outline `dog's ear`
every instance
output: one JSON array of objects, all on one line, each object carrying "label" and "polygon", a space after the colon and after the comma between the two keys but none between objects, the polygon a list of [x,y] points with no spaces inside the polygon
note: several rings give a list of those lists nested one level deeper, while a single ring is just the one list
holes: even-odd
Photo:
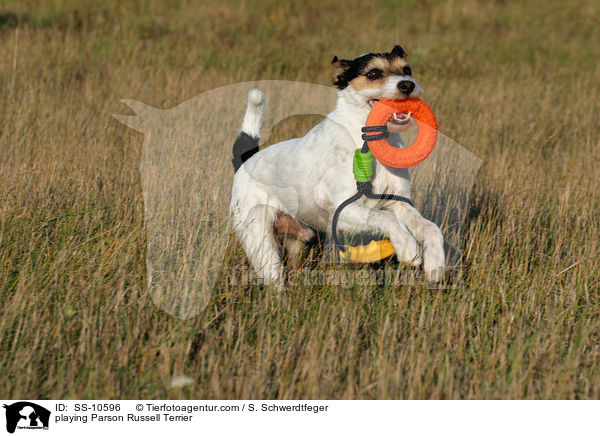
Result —
[{"label": "dog's ear", "polygon": [[397,56],[403,58],[407,58],[408,55],[407,54],[403,48],[399,45],[395,45],[391,51],[390,54],[394,56]]},{"label": "dog's ear", "polygon": [[347,60],[341,60],[336,56],[334,56],[331,62],[331,64],[334,68],[335,70],[342,69],[347,69],[350,65],[351,61]]},{"label": "dog's ear", "polygon": [[332,67],[334,68],[333,77],[333,84],[337,86],[341,89],[347,86],[347,81],[343,78],[344,74],[351,64],[351,61],[347,60],[341,60],[336,56],[334,56],[331,62]]}]

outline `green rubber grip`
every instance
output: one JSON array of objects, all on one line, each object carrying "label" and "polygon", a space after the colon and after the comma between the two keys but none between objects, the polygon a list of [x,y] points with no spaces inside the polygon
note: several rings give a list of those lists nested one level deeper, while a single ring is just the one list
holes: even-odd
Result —
[{"label": "green rubber grip", "polygon": [[360,149],[356,149],[353,162],[353,173],[356,181],[361,182],[370,182],[373,172],[373,158],[371,152],[362,153]]}]

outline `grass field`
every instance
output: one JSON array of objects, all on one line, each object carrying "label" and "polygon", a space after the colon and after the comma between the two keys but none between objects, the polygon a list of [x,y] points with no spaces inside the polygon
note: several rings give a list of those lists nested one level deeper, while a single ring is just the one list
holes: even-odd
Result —
[{"label": "grass field", "polygon": [[[592,1],[404,1],[342,2],[222,1],[215,4],[186,1],[0,1],[0,369],[4,378],[0,398],[342,398],[437,399],[600,398],[600,195],[598,189],[599,142],[600,4]],[[469,217],[463,248],[464,288],[440,291],[415,288],[293,288],[285,301],[258,287],[218,288],[204,314],[184,322],[155,307],[146,286],[144,211],[139,165],[143,136],[118,123],[110,114],[128,112],[118,100],[131,97],[160,108],[169,108],[213,87],[246,80],[281,79],[330,84],[332,56],[353,57],[368,51],[386,51],[401,43],[445,133],[485,159],[470,200]],[[306,118],[282,123],[274,134],[288,139],[309,127]],[[236,245],[224,261],[229,264],[246,262],[241,248]],[[184,388],[170,388],[171,378],[182,374],[195,380]]]}]

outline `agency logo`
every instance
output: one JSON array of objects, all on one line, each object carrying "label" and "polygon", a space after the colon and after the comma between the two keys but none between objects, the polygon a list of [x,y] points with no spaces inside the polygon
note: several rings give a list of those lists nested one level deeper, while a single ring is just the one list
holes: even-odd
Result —
[{"label": "agency logo", "polygon": [[14,433],[16,429],[25,429],[30,430],[41,429],[48,430],[49,422],[51,412],[43,407],[31,402],[22,401],[7,405],[2,405],[6,410],[6,430],[10,433]]},{"label": "agency logo", "polygon": [[[113,115],[123,124],[144,134],[144,141],[139,164],[144,202],[144,223],[146,231],[146,266],[148,288],[157,307],[178,318],[189,319],[203,312],[211,300],[213,289],[228,272],[224,269],[226,252],[230,249],[234,228],[231,218],[233,210],[240,213],[239,221],[245,227],[258,225],[262,213],[275,215],[276,210],[267,203],[237,211],[238,205],[231,205],[234,172],[231,165],[232,148],[247,110],[246,100],[251,89],[260,89],[269,101],[259,131],[253,133],[265,143],[275,127],[288,118],[309,115],[325,118],[336,106],[338,95],[337,88],[295,81],[262,80],[231,84],[204,92],[169,109],[158,109],[135,100],[122,100],[134,111],[135,115]],[[446,270],[451,271],[452,281],[439,285],[443,287],[461,286],[463,237],[471,189],[482,163],[480,158],[438,130],[436,147],[426,160],[410,169],[393,169],[398,177],[406,178],[410,175],[411,198],[420,215],[438,227],[444,237]],[[248,192],[238,191],[237,198],[256,198],[257,188],[266,193],[277,193],[277,198],[284,199],[287,212],[293,217],[302,204],[319,204],[309,196],[321,192],[315,187],[335,183],[339,160],[324,160],[323,156],[315,154],[311,157],[311,165],[321,168],[322,178],[306,180],[301,192],[284,177],[270,178],[243,165]],[[360,133],[352,133],[340,124],[335,133],[338,142],[362,145]],[[418,127],[414,126],[403,134],[402,143],[412,144],[418,136]],[[376,222],[381,214],[379,210],[371,209],[365,222]],[[375,255],[380,246],[375,244]]]}]

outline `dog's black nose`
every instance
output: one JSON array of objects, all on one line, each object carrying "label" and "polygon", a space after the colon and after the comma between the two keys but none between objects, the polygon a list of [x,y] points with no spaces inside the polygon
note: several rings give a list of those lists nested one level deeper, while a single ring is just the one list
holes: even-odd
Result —
[{"label": "dog's black nose", "polygon": [[398,87],[401,92],[407,95],[408,95],[414,90],[415,86],[413,82],[408,80],[403,80],[398,83]]}]

